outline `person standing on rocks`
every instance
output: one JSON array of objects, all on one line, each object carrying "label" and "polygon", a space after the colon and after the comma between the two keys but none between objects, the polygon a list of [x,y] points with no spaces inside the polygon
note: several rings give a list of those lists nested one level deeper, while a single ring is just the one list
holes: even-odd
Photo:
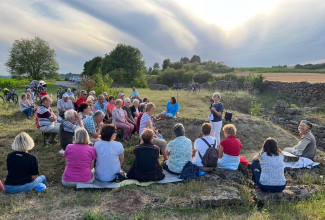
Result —
[{"label": "person standing on rocks", "polygon": [[212,105],[210,109],[211,113],[210,118],[209,116],[211,127],[211,136],[215,138],[217,142],[216,145],[217,147],[220,143],[220,134],[222,126],[222,114],[224,109],[224,105],[220,102],[221,98],[221,95],[218,93],[214,93],[212,97],[213,101]]},{"label": "person standing on rocks", "polygon": [[297,156],[308,158],[312,160],[313,160],[316,154],[316,141],[314,136],[311,132],[312,125],[309,121],[305,120],[301,120],[299,124],[298,128],[300,135],[300,140],[297,145],[293,147],[285,148],[284,151],[291,153]]}]

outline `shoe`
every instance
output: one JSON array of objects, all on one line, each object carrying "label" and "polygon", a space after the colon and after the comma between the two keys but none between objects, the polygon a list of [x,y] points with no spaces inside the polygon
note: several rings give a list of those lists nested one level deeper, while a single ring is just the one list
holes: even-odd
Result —
[{"label": "shoe", "polygon": [[58,153],[62,155],[65,153],[65,152],[62,148]]}]

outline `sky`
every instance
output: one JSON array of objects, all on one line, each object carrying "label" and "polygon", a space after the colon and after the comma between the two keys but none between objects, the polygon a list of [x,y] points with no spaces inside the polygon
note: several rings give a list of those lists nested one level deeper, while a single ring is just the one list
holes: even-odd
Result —
[{"label": "sky", "polygon": [[156,62],[162,64],[163,60],[169,58],[172,62],[179,61],[182,56],[191,58],[194,54],[200,56],[202,61],[211,61],[222,62],[231,67],[269,67],[277,65],[289,65],[325,62],[325,0],[182,0],[36,0],[0,0],[0,75],[9,75],[5,65],[12,45],[15,40],[26,39],[31,39],[37,36],[47,41],[56,52],[56,57],[60,67],[59,73],[81,73],[85,62],[96,56],[105,56],[120,43],[136,47],[141,51],[147,67],[151,66]]}]

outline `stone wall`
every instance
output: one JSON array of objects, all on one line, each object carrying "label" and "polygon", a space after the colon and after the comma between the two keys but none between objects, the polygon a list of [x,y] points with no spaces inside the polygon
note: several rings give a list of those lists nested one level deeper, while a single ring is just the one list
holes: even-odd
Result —
[{"label": "stone wall", "polygon": [[313,126],[311,130],[316,139],[317,144],[317,148],[318,147],[325,149],[325,126],[318,124],[316,120],[311,118],[306,117],[301,114],[301,110],[299,109],[294,108],[290,108],[286,102],[282,100],[278,100],[275,107],[274,108],[274,112],[276,113],[272,114],[268,113],[267,115],[263,115],[262,118],[269,120],[273,121],[272,122],[281,126],[285,129],[296,135],[297,137],[299,136],[298,125],[299,121],[304,119],[309,120],[312,124]]},{"label": "stone wall", "polygon": [[149,85],[149,88],[152,90],[169,90],[168,86],[167,85],[159,84],[153,84]]},{"label": "stone wall", "polygon": [[278,82],[266,81],[266,92],[275,93],[279,93],[286,96],[286,97],[298,99],[303,101],[314,102],[325,99],[325,84],[321,83],[311,84],[307,82],[294,82],[290,83],[286,82]]}]

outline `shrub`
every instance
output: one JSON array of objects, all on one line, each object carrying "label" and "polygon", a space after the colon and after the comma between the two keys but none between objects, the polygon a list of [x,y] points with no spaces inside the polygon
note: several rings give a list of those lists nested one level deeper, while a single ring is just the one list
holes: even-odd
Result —
[{"label": "shrub", "polygon": [[0,78],[0,86],[1,88],[10,87],[10,86],[12,87],[19,88],[17,87],[23,88],[27,86],[32,80],[27,78],[23,79],[19,79],[5,78]]},{"label": "shrub", "polygon": [[161,72],[158,76],[158,83],[164,84],[169,86],[170,88],[173,84],[174,83],[188,83],[193,80],[192,79],[194,75],[194,72],[192,71],[185,71],[184,69],[176,70],[172,68],[167,68],[165,71]]},{"label": "shrub", "polygon": [[108,91],[110,87],[113,82],[112,78],[107,74],[103,76],[101,73],[101,69],[99,69],[97,73],[94,76],[95,85],[93,89],[95,90],[96,94],[101,94]]},{"label": "shrub", "polygon": [[263,74],[260,74],[256,76],[255,75],[251,75],[252,79],[251,80],[252,85],[254,89],[259,89],[260,91],[264,91],[266,86],[266,84],[264,80],[265,80],[265,76],[264,78]]},{"label": "shrub", "polygon": [[205,71],[201,73],[196,73],[193,78],[194,82],[203,83],[205,83],[211,80],[213,77],[212,73],[207,71]]},{"label": "shrub", "polygon": [[260,110],[262,106],[262,104],[253,104],[251,107],[250,111],[252,116],[259,116],[261,114],[260,111]]},{"label": "shrub", "polygon": [[147,88],[148,86],[145,76],[144,75],[133,79],[131,83],[130,82],[130,86],[132,86],[142,88]]},{"label": "shrub", "polygon": [[151,85],[152,84],[157,84],[158,82],[158,76],[156,75],[147,75],[146,78],[147,84]]}]

